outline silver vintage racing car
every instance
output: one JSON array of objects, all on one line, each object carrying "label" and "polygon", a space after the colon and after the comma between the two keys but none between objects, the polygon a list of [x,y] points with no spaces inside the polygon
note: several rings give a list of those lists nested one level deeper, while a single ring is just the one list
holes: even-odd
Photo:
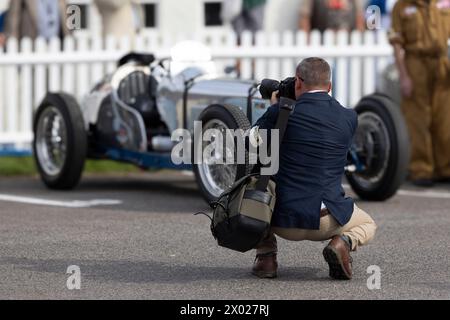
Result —
[{"label": "silver vintage racing car", "polygon": [[[251,165],[226,165],[213,159],[223,159],[224,154],[211,154],[212,159],[201,164],[175,164],[170,157],[175,144],[171,137],[173,131],[180,128],[193,130],[195,121],[202,121],[204,131],[211,129],[249,129],[269,107],[269,101],[262,98],[256,83],[217,76],[214,64],[208,55],[195,62],[173,58],[168,60],[156,61],[153,55],[131,53],[120,59],[116,72],[102,79],[80,103],[69,93],[48,93],[36,112],[34,119],[34,156],[43,182],[51,189],[71,189],[76,187],[81,177],[86,159],[110,159],[134,164],[145,169],[193,170],[202,194],[208,202],[214,201],[239,178],[250,172]],[[407,130],[398,106],[386,95],[374,94],[362,99],[356,109],[359,114],[359,126],[353,146],[348,155],[347,178],[354,191],[363,199],[383,201],[393,196],[405,178],[409,158]],[[237,152],[233,149],[224,152]]]}]

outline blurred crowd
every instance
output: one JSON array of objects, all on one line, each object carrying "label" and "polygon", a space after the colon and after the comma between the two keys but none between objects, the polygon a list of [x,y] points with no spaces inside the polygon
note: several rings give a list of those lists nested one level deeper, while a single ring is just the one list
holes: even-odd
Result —
[{"label": "blurred crowd", "polygon": [[[367,28],[366,19],[370,15],[378,14],[380,22],[378,28],[388,28],[390,24],[390,13],[395,4],[396,0],[299,0],[298,21],[298,29],[308,32],[312,30],[318,30],[322,32],[326,30],[344,30],[351,31],[356,30],[363,31]],[[223,11],[222,17],[225,22],[231,23],[235,31],[239,34],[245,30],[256,32],[263,29],[264,21],[265,7],[267,4],[267,0],[224,0]],[[374,5],[377,10],[372,10]]]},{"label": "blurred crowd", "polygon": [[[322,32],[326,30],[363,30],[367,29],[366,18],[371,6],[377,6],[382,27],[387,28],[390,24],[389,17],[396,0],[298,0],[300,9],[298,11],[298,28],[307,32],[316,29]],[[0,13],[0,46],[4,44],[7,36],[18,38],[28,37],[33,39],[40,37],[47,39],[54,37],[63,37],[70,32],[65,21],[67,4],[65,0],[15,0],[10,2],[9,7],[5,12]],[[142,5],[139,0],[92,0],[98,9],[102,19],[103,34],[119,37],[127,36],[133,38],[143,25],[144,18]],[[255,32],[263,29],[265,20],[267,0],[223,0],[221,18],[225,24],[230,24],[238,35],[247,30]]]},{"label": "blurred crowd", "polygon": [[[4,45],[7,37],[14,37],[18,39],[26,37],[33,39],[40,37],[48,40],[55,37],[63,38],[68,35],[71,31],[68,27],[67,20],[67,4],[65,0],[12,0],[5,12],[0,13],[0,46]],[[118,38],[125,37],[133,38],[142,26],[143,22],[143,14],[142,7],[138,0],[92,0],[97,7],[102,19],[102,29],[104,35],[112,35]]]}]

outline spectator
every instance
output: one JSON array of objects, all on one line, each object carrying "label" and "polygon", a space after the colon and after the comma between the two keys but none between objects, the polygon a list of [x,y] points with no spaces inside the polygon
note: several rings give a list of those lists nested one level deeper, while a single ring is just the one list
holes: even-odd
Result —
[{"label": "spectator", "polygon": [[394,48],[396,64],[400,75],[400,85],[403,98],[402,109],[409,130],[411,142],[411,149],[410,178],[415,185],[423,187],[432,187],[435,181],[450,179],[450,109],[448,104],[450,97],[450,61],[448,57],[448,40],[450,36],[450,0],[428,1],[419,1],[399,0],[394,7],[392,15],[392,27],[389,34],[389,39]]},{"label": "spectator", "polygon": [[117,38],[127,37],[132,40],[142,26],[143,16],[141,5],[135,0],[94,0],[102,17],[103,33],[104,36],[112,35]]},{"label": "spectator", "polygon": [[356,29],[362,31],[365,29],[363,4],[362,5],[362,0],[303,0],[300,11],[299,29],[309,32],[316,29],[322,32],[328,29],[337,31],[340,30],[346,30],[351,31]]},{"label": "spectator", "polygon": [[40,37],[48,40],[54,37],[64,37],[70,33],[66,25],[66,0],[14,0],[10,2],[7,18],[5,22],[5,36],[20,39],[26,37],[33,39]]},{"label": "spectator", "polygon": [[242,0],[242,9],[238,16],[234,18],[231,22],[234,29],[236,33],[240,35],[243,32],[247,30],[255,33],[263,28],[264,20],[265,16],[266,0]]}]

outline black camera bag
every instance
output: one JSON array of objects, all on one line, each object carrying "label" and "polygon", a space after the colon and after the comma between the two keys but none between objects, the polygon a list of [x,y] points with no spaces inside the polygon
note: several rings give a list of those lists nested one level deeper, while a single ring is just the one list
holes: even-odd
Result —
[{"label": "black camera bag", "polygon": [[[275,183],[271,180],[271,176],[262,176],[257,174],[253,174],[245,177],[236,182],[228,191],[224,192],[214,204],[214,209],[211,227],[212,233],[220,246],[239,252],[246,252],[256,248],[259,243],[266,237],[271,227],[272,214],[276,203]],[[280,146],[284,137],[290,115],[293,110],[295,105],[295,101],[285,98],[281,98],[279,115],[275,129],[280,129]]]}]

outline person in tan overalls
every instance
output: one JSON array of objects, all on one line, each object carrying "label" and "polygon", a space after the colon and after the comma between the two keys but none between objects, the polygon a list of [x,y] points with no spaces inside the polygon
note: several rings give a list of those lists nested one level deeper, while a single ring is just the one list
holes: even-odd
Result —
[{"label": "person in tan overalls", "polygon": [[396,62],[400,75],[400,81],[403,98],[402,108],[409,130],[412,147],[410,170],[410,178],[415,185],[431,187],[436,180],[446,179],[450,178],[450,62],[448,56],[448,41],[450,37],[450,0],[399,0],[394,7],[392,15],[392,28],[389,34],[390,43],[394,46]]}]

